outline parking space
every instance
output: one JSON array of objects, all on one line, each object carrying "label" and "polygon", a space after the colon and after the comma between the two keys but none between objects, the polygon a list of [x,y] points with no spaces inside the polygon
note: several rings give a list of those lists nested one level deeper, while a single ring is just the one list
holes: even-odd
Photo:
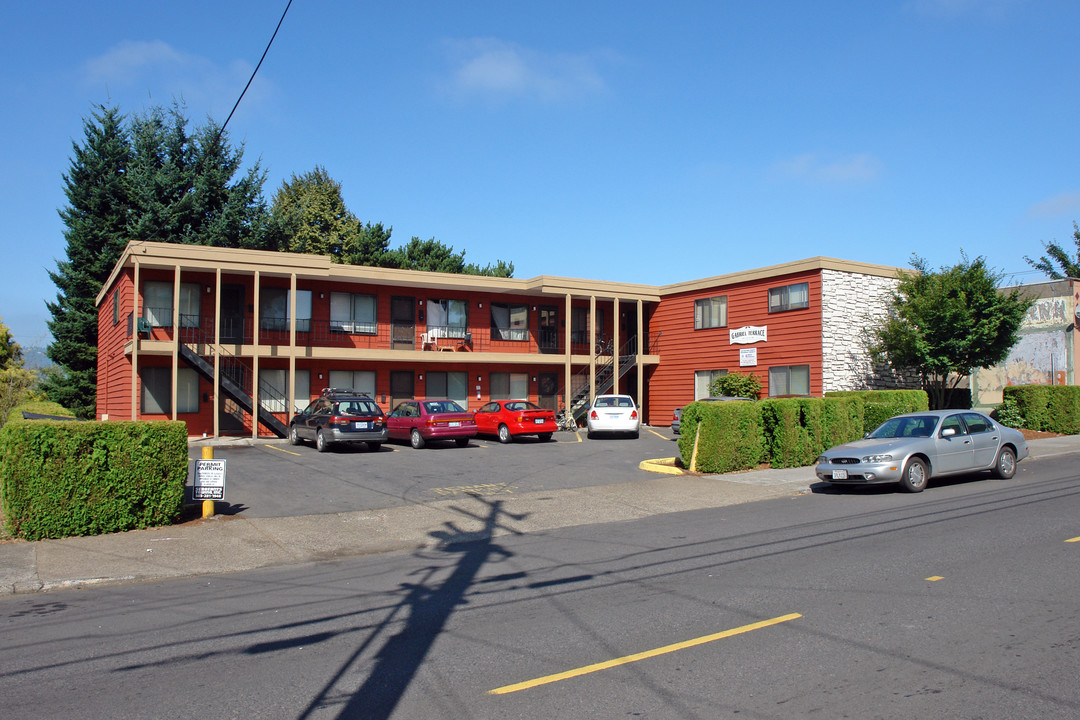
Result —
[{"label": "parking space", "polygon": [[[403,443],[388,442],[377,453],[362,447],[336,447],[323,454],[310,445],[292,446],[285,440],[245,445],[222,444],[214,447],[215,457],[227,460],[226,495],[227,512],[254,517],[282,517],[378,509],[441,500],[472,492],[488,496],[609,484],[656,477],[638,468],[642,460],[677,455],[674,437],[668,428],[643,428],[639,438],[609,437],[586,439],[585,433],[559,432],[547,443],[527,436],[505,445],[493,438],[477,437],[462,449],[451,443],[437,443],[418,451]],[[188,456],[193,460],[201,457],[201,449],[193,445]]]}]

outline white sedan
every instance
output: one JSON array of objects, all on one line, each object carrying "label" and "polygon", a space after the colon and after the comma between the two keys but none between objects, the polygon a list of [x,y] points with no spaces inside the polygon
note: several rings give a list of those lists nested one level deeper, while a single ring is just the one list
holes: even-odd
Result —
[{"label": "white sedan", "polygon": [[637,439],[640,429],[640,414],[632,397],[628,395],[599,395],[594,400],[587,414],[587,437],[592,437],[598,433],[626,433]]}]

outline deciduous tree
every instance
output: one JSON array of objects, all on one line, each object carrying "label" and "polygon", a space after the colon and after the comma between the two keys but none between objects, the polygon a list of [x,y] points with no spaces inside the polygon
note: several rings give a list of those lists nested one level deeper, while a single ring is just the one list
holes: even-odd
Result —
[{"label": "deciduous tree", "polygon": [[933,271],[928,268],[924,259],[914,255],[911,262],[914,272],[900,272],[898,287],[891,296],[886,318],[871,329],[872,339],[871,351],[875,360],[886,361],[900,375],[912,370],[918,373],[934,407],[948,407],[953,388],[975,368],[987,368],[1002,361],[1018,340],[1018,331],[1024,316],[1033,301],[1014,289],[1004,293],[998,289],[1003,274],[989,268],[981,256],[970,262],[965,255],[957,265]]},{"label": "deciduous tree", "polygon": [[1025,255],[1025,260],[1033,267],[1053,279],[1061,279],[1065,277],[1080,278],[1080,228],[1075,221],[1072,227],[1074,227],[1073,239],[1076,246],[1076,255],[1074,259],[1065,248],[1055,241],[1043,244],[1045,254],[1036,261]]}]

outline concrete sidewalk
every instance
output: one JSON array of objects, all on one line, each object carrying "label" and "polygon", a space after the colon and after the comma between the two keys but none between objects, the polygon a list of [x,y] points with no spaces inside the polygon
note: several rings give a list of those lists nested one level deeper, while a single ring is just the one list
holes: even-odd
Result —
[{"label": "concrete sidewalk", "polygon": [[[570,526],[637,519],[659,514],[724,506],[807,492],[817,480],[811,467],[788,469],[769,469],[721,476],[667,475],[625,483],[532,493],[469,496],[371,511],[279,518],[246,518],[242,514],[202,519],[167,527],[98,536],[0,544],[0,594],[39,592],[102,583],[129,582],[225,573],[277,565],[315,562],[358,555],[407,550],[515,533],[523,534]],[[1080,435],[1029,441],[1031,460],[1080,452]],[[503,521],[492,534],[484,526],[496,502]]]}]

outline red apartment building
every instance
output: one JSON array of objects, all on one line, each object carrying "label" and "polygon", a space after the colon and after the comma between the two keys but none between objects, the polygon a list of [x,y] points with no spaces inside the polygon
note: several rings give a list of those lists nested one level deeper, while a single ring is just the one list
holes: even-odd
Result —
[{"label": "red apartment building", "polygon": [[99,330],[97,411],[99,419],[173,419],[185,421],[191,435],[285,436],[291,408],[302,408],[325,387],[351,387],[371,395],[388,411],[401,399],[419,397],[451,398],[472,409],[491,399],[526,397],[544,407],[584,410],[593,395],[616,391],[637,397],[647,424],[668,425],[673,409],[706,394],[709,380],[722,371],[757,372],[768,395],[821,395],[824,391],[884,385],[867,363],[856,336],[895,284],[897,268],[818,258],[666,286],[654,286],[542,276],[529,279],[495,278],[341,265],[321,256],[134,241],[126,249],[97,298]]}]

